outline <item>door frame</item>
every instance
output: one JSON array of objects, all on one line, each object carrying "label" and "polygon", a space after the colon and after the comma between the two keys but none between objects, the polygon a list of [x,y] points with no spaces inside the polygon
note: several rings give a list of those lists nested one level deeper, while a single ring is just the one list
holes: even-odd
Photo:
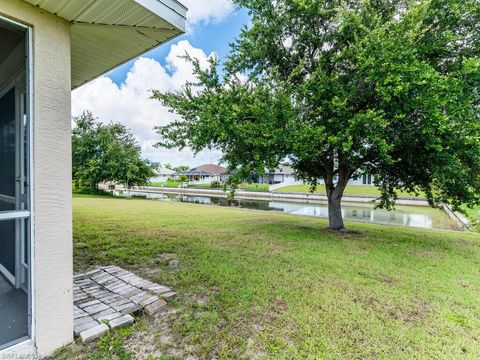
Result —
[{"label": "door frame", "polygon": [[[33,125],[34,121],[33,100],[33,29],[30,25],[19,22],[0,14],[0,21],[13,28],[22,29],[25,33],[25,69],[23,72],[25,88],[25,111],[27,118],[27,132],[26,136],[27,146],[25,155],[28,156],[28,174],[25,174],[28,182],[29,192],[28,191],[29,210],[20,210],[10,215],[11,219],[21,219],[16,221],[22,221],[22,219],[29,219],[29,225],[26,230],[29,236],[28,251],[28,259],[29,261],[28,274],[29,279],[27,292],[28,298],[28,337],[21,338],[7,344],[0,344],[0,355],[3,350],[10,349],[14,347],[30,346],[35,343],[36,335],[36,314],[35,287],[35,220],[34,183],[34,169],[33,164],[34,154],[33,150],[34,146]],[[0,219],[7,220],[7,214],[1,214]],[[19,74],[13,74],[16,81]]]},{"label": "door frame", "polygon": [[[27,93],[26,78],[26,68],[17,73],[12,80],[0,89],[0,98],[4,96],[14,89],[15,109],[15,176],[16,180],[15,189],[15,197],[0,194],[0,198],[4,198],[4,202],[9,202],[15,205],[15,210],[2,212],[0,215],[0,221],[15,221],[15,273],[13,274],[0,264],[0,273],[18,289],[22,288],[28,294],[28,289],[22,285],[22,281],[24,274],[21,268],[25,269],[24,258],[25,251],[29,251],[24,246],[24,237],[29,227],[21,224],[24,219],[30,219],[31,209],[23,209],[22,203],[26,202],[30,203],[29,199],[21,199],[25,194],[25,187],[20,184],[27,182],[29,188],[31,181],[28,177],[29,169],[27,169],[25,175],[24,160],[30,146],[28,137],[25,131],[29,132],[29,129],[23,129],[23,117],[27,110],[25,107]],[[28,165],[30,162],[30,157],[28,157]]]}]

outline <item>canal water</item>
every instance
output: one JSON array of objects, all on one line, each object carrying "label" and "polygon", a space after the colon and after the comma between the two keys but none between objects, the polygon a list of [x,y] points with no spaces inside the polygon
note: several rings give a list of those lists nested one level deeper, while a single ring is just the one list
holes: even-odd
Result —
[{"label": "canal water", "polygon": [[[395,210],[389,211],[382,209],[375,209],[372,204],[343,203],[342,208],[343,216],[346,221],[357,221],[399,226],[430,229],[440,229],[457,230],[457,226],[442,210],[419,206],[397,206]],[[309,216],[328,218],[328,208],[326,203],[314,202],[293,202],[237,199],[232,201],[225,198],[208,196],[199,196],[179,195],[133,191],[128,192],[118,191],[113,191],[113,196],[128,197],[137,197],[156,200],[200,204],[205,205],[240,208],[264,211],[280,212],[284,213]]]}]

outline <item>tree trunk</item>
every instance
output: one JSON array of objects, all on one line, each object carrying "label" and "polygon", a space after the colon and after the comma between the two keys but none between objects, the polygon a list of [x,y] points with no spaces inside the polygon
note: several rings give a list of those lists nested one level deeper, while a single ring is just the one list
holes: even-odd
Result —
[{"label": "tree trunk", "polygon": [[336,190],[332,191],[329,191],[328,196],[328,205],[329,225],[330,229],[337,231],[341,231],[345,229],[343,219],[341,208],[341,203],[342,195],[338,195]]},{"label": "tree trunk", "polygon": [[334,156],[330,156],[330,161],[325,165],[323,179],[324,177],[326,191],[328,199],[328,204],[329,226],[331,230],[342,231],[345,229],[341,208],[341,203],[344,192],[350,177],[354,172],[356,170],[349,168],[346,164],[346,160],[345,156],[341,150],[338,150],[338,167],[335,171],[335,165]]}]

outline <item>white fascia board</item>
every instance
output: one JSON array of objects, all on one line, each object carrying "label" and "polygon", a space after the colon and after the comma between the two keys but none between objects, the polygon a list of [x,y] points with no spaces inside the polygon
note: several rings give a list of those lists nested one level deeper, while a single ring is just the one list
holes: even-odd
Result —
[{"label": "white fascia board", "polygon": [[188,9],[177,1],[175,0],[135,0],[135,2],[144,7],[153,13],[162,18],[176,27],[183,32],[185,32],[185,26],[186,16]]}]

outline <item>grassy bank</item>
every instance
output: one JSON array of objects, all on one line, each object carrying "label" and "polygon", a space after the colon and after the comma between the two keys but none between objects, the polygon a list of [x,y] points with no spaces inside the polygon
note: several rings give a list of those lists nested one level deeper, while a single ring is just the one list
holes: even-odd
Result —
[{"label": "grassy bank", "polygon": [[[363,185],[348,185],[345,190],[345,195],[356,196],[369,196],[376,197],[380,196],[380,192],[378,190],[375,186]],[[307,185],[289,185],[273,191],[275,192],[298,193],[310,193],[310,187]],[[399,197],[406,198],[416,198],[415,194],[411,194],[406,192],[399,192]],[[317,187],[315,194],[325,194],[325,189],[323,185]],[[421,194],[419,197],[422,198]]]},{"label": "grassy bank", "polygon": [[[239,187],[240,190],[251,191],[264,192],[268,192],[269,190],[269,185],[267,184],[240,184]],[[201,184],[197,185],[194,185],[188,186],[189,188],[206,189],[212,189],[212,188],[211,184]],[[221,187],[213,188],[219,190],[223,190],[223,186],[219,186]]]},{"label": "grassy bank", "polygon": [[267,192],[269,191],[269,185],[267,184],[257,184],[254,183],[250,184],[240,184],[239,187],[240,190],[248,191]]},{"label": "grassy bank", "polygon": [[465,212],[465,214],[467,217],[470,223],[471,228],[476,231],[480,232],[480,206],[476,206],[478,207],[470,208],[466,207],[464,208]]},{"label": "grassy bank", "polygon": [[[292,359],[296,358],[347,359],[425,359],[480,358],[480,316],[480,235],[455,232],[437,232],[353,223],[347,224],[353,233],[338,234],[325,230],[326,222],[322,219],[174,203],[75,196],[74,201],[74,267],[79,271],[102,265],[116,264],[135,271],[157,282],[171,286],[180,294],[168,316],[158,321],[140,321],[132,333],[115,340],[115,357],[104,341],[88,349],[75,347],[63,351],[60,358],[90,359],[94,357],[136,358],[140,347],[157,358],[185,358],[191,354],[199,358],[253,358]],[[180,259],[180,269],[171,269],[165,262],[165,253]]]},{"label": "grassy bank", "polygon": [[149,186],[156,187],[166,187],[177,188],[181,186],[183,184],[180,182],[172,181],[168,181],[166,182],[153,182],[149,184]]}]

